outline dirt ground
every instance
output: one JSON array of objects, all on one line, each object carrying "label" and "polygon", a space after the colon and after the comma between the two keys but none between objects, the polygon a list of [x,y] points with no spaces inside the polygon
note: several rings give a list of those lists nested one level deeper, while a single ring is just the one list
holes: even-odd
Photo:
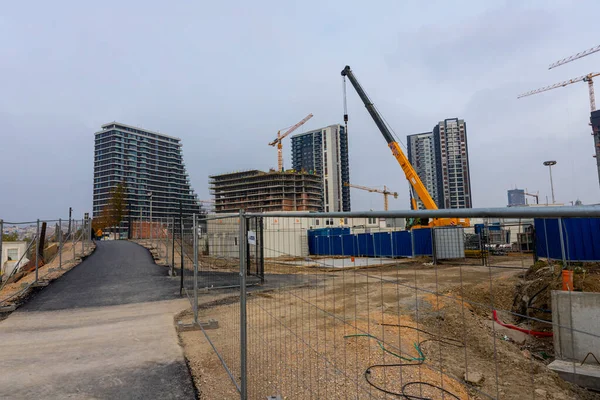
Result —
[{"label": "dirt ground", "polygon": [[[464,265],[456,264],[433,266],[423,260],[403,261],[395,266],[356,268],[347,270],[291,267],[300,277],[310,276],[310,281],[297,287],[250,293],[248,300],[248,393],[252,400],[278,394],[287,399],[397,398],[400,394],[435,399],[482,399],[486,398],[519,399],[592,399],[600,397],[565,382],[546,367],[552,356],[552,339],[537,339],[529,336],[522,342],[516,342],[495,329],[491,321],[491,309],[501,310],[499,314],[506,322],[517,323],[509,312],[513,309],[516,287],[525,279],[524,260],[497,257],[494,264],[499,268],[483,267],[471,259]],[[203,332],[192,331],[179,333],[201,399],[234,398],[236,391],[233,383]],[[201,321],[217,319],[220,328],[205,331],[239,384],[239,303],[203,307],[198,315]],[[290,266],[271,261],[266,265],[267,279],[269,273],[290,273]],[[464,384],[467,370],[471,384]],[[183,315],[184,320],[191,321],[191,315]],[[199,302],[210,302],[212,298],[206,297]]]},{"label": "dirt ground", "polygon": [[[75,243],[75,258],[73,254],[73,243],[68,242],[63,245],[62,254],[62,265],[57,254],[52,261],[44,265],[38,269],[38,281],[43,282],[50,282],[58,278],[79,264],[83,258],[89,255],[94,251],[95,247],[94,242],[86,242],[85,246],[82,251],[81,242]],[[0,306],[4,306],[19,305],[35,288],[30,287],[31,283],[35,281],[35,271],[32,271],[16,282],[7,284],[0,291]],[[5,314],[0,313],[0,318],[8,316]]]}]

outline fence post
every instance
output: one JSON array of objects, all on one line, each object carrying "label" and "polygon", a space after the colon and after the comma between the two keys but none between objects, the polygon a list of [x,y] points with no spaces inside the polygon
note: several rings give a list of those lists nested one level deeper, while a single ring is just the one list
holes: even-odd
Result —
[{"label": "fence post", "polygon": [[561,249],[562,265],[562,269],[565,270],[567,269],[567,264],[566,259],[564,242],[563,233],[562,222],[562,218],[558,218],[559,237],[560,241]]},{"label": "fence post", "polygon": [[415,253],[414,238],[412,227],[410,231],[411,247],[411,251],[413,259],[415,257]]},{"label": "fence post", "polygon": [[71,234],[72,242],[73,258],[73,262],[75,262],[76,255],[75,255],[76,248],[75,250],[76,244],[75,238],[76,226],[76,221],[74,220],[72,220],[72,225],[73,223]]},{"label": "fence post", "polygon": [[262,216],[260,217],[259,218],[259,241],[260,245],[259,249],[260,253],[259,260],[260,258],[260,274],[261,284],[264,284],[264,230],[263,232],[264,226],[264,221]]},{"label": "fence post", "polygon": [[194,282],[193,281],[194,298],[193,308],[194,316],[194,323],[198,325],[198,235],[197,214],[193,214],[193,244],[194,258],[193,256],[194,268],[193,276]]},{"label": "fence post", "polygon": [[36,236],[35,253],[35,281],[37,284],[38,280],[38,269],[39,259],[38,261],[39,253],[39,246],[40,240],[39,242],[40,228],[40,221],[38,218],[37,220]]},{"label": "fence post", "polygon": [[180,232],[180,257],[181,267],[180,274],[181,272],[180,285],[180,295],[183,295],[184,285],[184,236],[183,229],[184,227],[182,209],[182,201],[180,200],[179,204],[180,208],[179,210]]},{"label": "fence post", "polygon": [[62,221],[59,217],[59,225],[58,223],[59,229],[58,235],[59,239],[59,269],[62,268],[62,246],[63,248],[62,239]]},{"label": "fence post", "polygon": [[175,219],[176,218],[172,217],[172,261],[171,276],[175,276]]},{"label": "fence post", "polygon": [[82,251],[82,256],[85,251],[84,242],[85,244],[86,221],[87,222],[85,219],[82,219],[81,237]]},{"label": "fence post", "polygon": [[169,221],[167,216],[166,218],[165,237],[165,249],[166,265],[169,265],[169,254],[168,247],[169,239],[168,235],[169,231]]},{"label": "fence post", "polygon": [[246,252],[247,240],[246,219],[244,211],[240,209],[239,218],[239,257],[240,293],[240,375],[241,379],[240,392],[240,400],[247,400],[247,329],[246,324],[247,320],[246,311]]},{"label": "fence post", "polygon": [[431,230],[432,251],[432,260],[434,265],[437,265],[438,259],[437,261],[437,257],[436,250],[437,252],[436,244],[436,240],[435,235],[436,237],[435,228],[436,227],[432,227]]}]

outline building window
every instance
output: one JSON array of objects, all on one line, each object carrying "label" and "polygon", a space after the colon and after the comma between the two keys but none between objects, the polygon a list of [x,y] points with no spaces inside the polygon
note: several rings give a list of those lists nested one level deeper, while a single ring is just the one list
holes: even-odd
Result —
[{"label": "building window", "polygon": [[373,218],[369,217],[368,220],[368,224],[371,225],[375,225],[377,222],[377,218]]},{"label": "building window", "polygon": [[17,261],[18,259],[18,249],[7,249],[7,260],[10,261]]}]

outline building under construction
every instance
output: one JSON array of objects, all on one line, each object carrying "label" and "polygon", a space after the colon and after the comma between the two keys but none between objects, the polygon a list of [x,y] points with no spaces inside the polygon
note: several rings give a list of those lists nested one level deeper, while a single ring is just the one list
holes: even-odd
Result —
[{"label": "building under construction", "polygon": [[242,209],[248,212],[293,211],[323,211],[322,182],[319,175],[297,172],[293,170],[282,172],[273,171],[267,172],[256,170],[251,170],[210,176],[210,189],[215,201],[214,208],[216,213],[234,213]]}]

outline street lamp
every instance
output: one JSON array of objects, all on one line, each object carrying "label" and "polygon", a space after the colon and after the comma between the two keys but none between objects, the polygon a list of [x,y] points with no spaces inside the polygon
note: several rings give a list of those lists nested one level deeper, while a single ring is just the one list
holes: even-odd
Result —
[{"label": "street lamp", "polygon": [[552,204],[555,204],[555,200],[553,184],[552,173],[552,166],[557,164],[557,162],[553,160],[549,160],[551,161],[547,161],[543,162],[543,165],[549,167],[550,182],[551,186]]}]

